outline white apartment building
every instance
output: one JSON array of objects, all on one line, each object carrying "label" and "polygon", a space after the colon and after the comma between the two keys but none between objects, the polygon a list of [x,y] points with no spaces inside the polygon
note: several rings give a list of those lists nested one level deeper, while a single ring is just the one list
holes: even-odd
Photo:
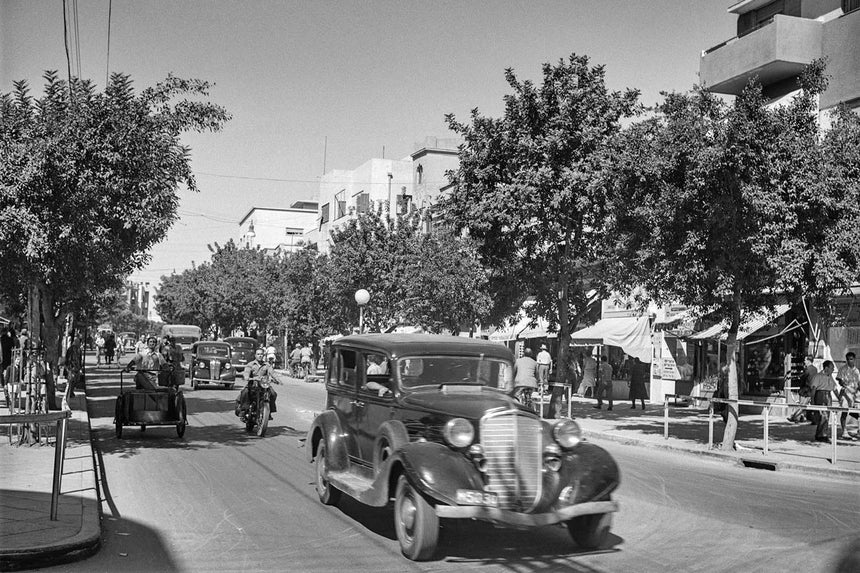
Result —
[{"label": "white apartment building", "polygon": [[313,239],[308,237],[308,231],[315,228],[318,210],[318,203],[314,201],[299,201],[294,203],[288,208],[274,208],[254,207],[240,220],[237,244],[240,248],[260,248],[269,253],[293,252],[308,244]]}]

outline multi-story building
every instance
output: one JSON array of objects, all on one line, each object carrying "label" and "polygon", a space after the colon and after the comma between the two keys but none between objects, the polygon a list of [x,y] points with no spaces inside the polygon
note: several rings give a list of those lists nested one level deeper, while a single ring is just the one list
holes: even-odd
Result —
[{"label": "multi-story building", "polygon": [[260,248],[269,253],[281,253],[294,252],[310,242],[315,242],[315,222],[317,217],[318,203],[314,201],[300,201],[293,203],[288,209],[254,207],[240,220],[237,247]]},{"label": "multi-story building", "polygon": [[160,321],[160,317],[155,309],[155,299],[157,295],[157,291],[155,285],[148,282],[141,282],[127,281],[125,289],[126,300],[131,311],[136,314],[142,316],[151,321]]},{"label": "multi-story building", "polygon": [[417,150],[408,157],[398,160],[373,158],[353,170],[331,170],[322,177],[320,184],[318,226],[319,236],[318,249],[325,253],[329,248],[332,231],[356,216],[373,207],[395,214],[407,213],[411,208],[430,209],[440,193],[448,184],[446,172],[458,167],[458,140],[429,137],[415,146]]},{"label": "multi-story building", "polygon": [[806,65],[819,58],[827,57],[827,73],[830,77],[828,88],[819,98],[819,109],[823,113],[843,103],[856,110],[860,109],[860,0],[743,0],[728,8],[729,12],[737,15],[737,36],[703,52],[700,61],[700,82],[714,93],[738,95],[752,76],[757,76],[765,94],[775,102],[792,95],[797,89],[797,78]]}]

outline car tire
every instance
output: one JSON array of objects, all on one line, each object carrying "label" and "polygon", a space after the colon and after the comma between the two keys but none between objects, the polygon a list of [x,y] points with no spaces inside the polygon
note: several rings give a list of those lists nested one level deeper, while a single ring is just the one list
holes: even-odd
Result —
[{"label": "car tire", "polygon": [[609,535],[612,524],[612,513],[605,513],[601,514],[593,514],[576,517],[566,522],[570,535],[580,548],[590,550],[598,549],[604,545]]},{"label": "car tire", "polygon": [[374,444],[374,450],[373,465],[375,474],[378,474],[387,460],[392,454],[403,446],[409,443],[408,435],[405,426],[399,422],[388,421],[382,424],[379,429],[379,432]]},{"label": "car tire", "polygon": [[327,480],[327,466],[325,441],[323,438],[319,443],[315,460],[315,468],[316,474],[315,489],[321,502],[325,505],[337,505],[341,496],[341,492]]},{"label": "car tire", "polygon": [[430,559],[433,555],[438,544],[439,532],[439,519],[433,506],[409,482],[405,475],[401,475],[398,480],[395,498],[394,511],[395,530],[404,556],[414,561],[421,561]]}]

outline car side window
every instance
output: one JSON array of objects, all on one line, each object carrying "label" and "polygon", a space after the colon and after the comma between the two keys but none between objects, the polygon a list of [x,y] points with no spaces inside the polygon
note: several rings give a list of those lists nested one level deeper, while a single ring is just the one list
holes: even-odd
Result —
[{"label": "car side window", "polygon": [[375,353],[363,353],[364,371],[360,387],[361,391],[380,396],[391,395],[393,388],[391,375],[386,356]]},{"label": "car side window", "polygon": [[350,388],[355,388],[358,380],[357,370],[358,364],[358,352],[346,349],[339,350],[340,359],[339,370],[337,382],[339,386]]}]

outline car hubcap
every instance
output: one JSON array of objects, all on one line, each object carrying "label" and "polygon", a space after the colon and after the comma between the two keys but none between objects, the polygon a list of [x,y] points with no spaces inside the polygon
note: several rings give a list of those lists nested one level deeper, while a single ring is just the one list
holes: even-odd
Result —
[{"label": "car hubcap", "polygon": [[401,512],[401,521],[411,537],[413,528],[414,529],[416,508],[414,503],[411,497],[406,497],[403,501]]}]

